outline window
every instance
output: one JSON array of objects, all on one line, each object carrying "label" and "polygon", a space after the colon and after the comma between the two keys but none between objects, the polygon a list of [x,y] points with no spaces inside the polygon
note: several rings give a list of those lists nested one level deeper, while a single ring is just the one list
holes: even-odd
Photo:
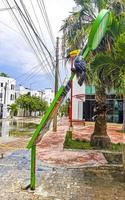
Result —
[{"label": "window", "polygon": [[3,94],[3,93],[0,93],[0,97],[2,100]]},{"label": "window", "polygon": [[2,87],[3,87],[3,83],[0,84],[1,86]]},{"label": "window", "polygon": [[11,84],[11,90],[15,90],[13,89],[15,88],[13,84]]},{"label": "window", "polygon": [[10,96],[10,100],[14,100],[15,98],[15,97],[12,93]]}]

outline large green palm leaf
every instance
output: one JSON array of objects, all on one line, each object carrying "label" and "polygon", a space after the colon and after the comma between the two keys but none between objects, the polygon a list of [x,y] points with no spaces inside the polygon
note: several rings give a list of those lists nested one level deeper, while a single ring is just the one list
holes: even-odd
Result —
[{"label": "large green palm leaf", "polygon": [[[75,1],[77,5],[81,6],[81,9],[77,12],[71,13],[71,14],[64,22],[61,28],[63,31],[66,42],[66,47],[73,49],[79,47],[81,43],[82,40],[84,40],[86,31],[84,30],[88,29],[86,30],[90,29],[93,21],[96,17],[99,11],[104,8],[110,8],[113,14],[112,15],[112,20],[111,29],[109,32],[110,38],[113,38],[120,33],[118,32],[125,27],[124,16],[124,0],[119,1],[113,0],[114,1],[106,0],[73,0]],[[86,36],[87,37],[88,35],[88,31]]]}]

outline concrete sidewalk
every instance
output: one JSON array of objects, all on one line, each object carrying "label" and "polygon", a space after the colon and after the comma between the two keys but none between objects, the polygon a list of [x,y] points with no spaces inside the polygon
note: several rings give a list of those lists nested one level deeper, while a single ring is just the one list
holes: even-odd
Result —
[{"label": "concrete sidewalk", "polygon": [[[38,144],[37,152],[38,156],[39,159],[43,162],[50,164],[55,164],[69,166],[76,166],[96,165],[100,165],[108,163],[101,152],[90,150],[89,151],[85,150],[69,150],[63,149],[63,145],[65,138],[66,132],[68,129],[68,119],[64,118],[58,125],[58,129],[56,133],[52,131],[48,131],[48,132],[44,137],[40,144]],[[74,126],[73,133],[73,138],[81,140],[86,139],[90,140],[90,137],[93,132],[94,128],[94,123],[87,123],[86,126],[76,125]],[[125,142],[125,138],[122,136],[125,134],[118,132],[122,129],[122,125],[116,124],[108,124],[108,134],[113,144],[114,143],[120,143]]]},{"label": "concrete sidewalk", "polygon": [[[66,132],[68,129],[68,120],[69,119],[65,118],[58,123],[58,128],[57,132],[49,131],[46,133],[42,140],[37,146],[37,153],[38,157],[42,162],[46,164],[50,164],[68,166],[79,167],[77,166],[98,165],[102,165],[107,163],[107,162],[102,153],[101,153],[97,151],[88,150],[90,151],[84,150],[73,150],[63,149],[63,145],[65,138]],[[6,141],[8,142],[1,141],[0,144],[0,153],[3,152],[3,153],[13,151],[19,149],[25,149],[28,142],[29,138],[21,137],[23,138],[19,138],[12,140],[14,141]],[[73,133],[73,139],[77,139],[81,140],[86,139],[90,140],[90,137],[93,132],[94,128],[94,123],[88,122],[87,122],[85,126],[82,126],[77,124],[74,126]],[[120,143],[125,142],[125,138],[123,133],[119,133],[122,129],[122,125],[116,124],[108,124],[108,134],[111,139],[112,143]]]},{"label": "concrete sidewalk", "polygon": [[[43,138],[41,142],[37,146],[37,153],[39,160],[40,160],[46,164],[50,164],[73,167],[88,166],[102,165],[107,163],[106,159],[104,158],[103,154],[97,151],[89,150],[73,150],[63,149],[63,145],[65,138],[66,132],[68,129],[68,119],[64,118],[58,125],[58,128],[57,132],[49,131],[48,132]],[[84,136],[83,129],[85,132],[85,127],[77,126],[76,125],[74,130],[78,132],[76,133],[79,133],[79,137],[80,137],[82,133]]]},{"label": "concrete sidewalk", "polygon": [[[77,126],[79,125],[74,126],[73,137],[73,139],[78,139],[82,141],[84,139],[90,140],[91,134],[93,133],[94,129],[94,123],[90,122],[88,122],[87,121],[86,126],[82,127],[83,126]],[[122,126],[121,124],[117,124],[109,123],[107,125],[107,132],[110,138],[112,143],[121,143],[125,142],[125,135],[124,137],[125,133],[124,135],[121,131],[122,130]]]}]

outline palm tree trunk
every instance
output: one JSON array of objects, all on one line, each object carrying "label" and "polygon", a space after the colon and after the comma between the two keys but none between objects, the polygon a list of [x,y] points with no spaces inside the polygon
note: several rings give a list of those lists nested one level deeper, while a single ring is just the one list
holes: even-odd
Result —
[{"label": "palm tree trunk", "polygon": [[23,116],[24,117],[26,117],[26,109],[24,107]]},{"label": "palm tree trunk", "polygon": [[102,88],[96,88],[96,101],[95,110],[96,114],[95,123],[94,131],[91,137],[91,141],[90,142],[92,146],[98,149],[110,148],[111,141],[110,140],[109,136],[107,134],[107,126],[106,115],[107,111],[106,102],[106,95],[105,88],[101,87]]},{"label": "palm tree trunk", "polygon": [[123,96],[123,128],[122,126],[124,132],[125,130],[125,96]]}]

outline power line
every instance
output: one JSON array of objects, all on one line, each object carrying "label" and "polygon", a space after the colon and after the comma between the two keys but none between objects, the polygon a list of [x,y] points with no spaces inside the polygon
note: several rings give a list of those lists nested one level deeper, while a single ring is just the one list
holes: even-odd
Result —
[{"label": "power line", "polygon": [[39,20],[35,11],[34,4],[33,6],[32,0],[30,0],[33,11],[37,22],[42,36],[44,43],[45,41],[45,40],[42,30]]},{"label": "power line", "polygon": [[[14,1],[17,7],[18,7],[18,9],[21,15],[23,15],[24,18],[24,17],[28,24],[28,23],[31,29],[33,30],[33,32],[35,32],[36,37],[37,36],[37,39],[39,39],[41,41],[41,39],[38,34],[34,29],[32,25],[31,22],[29,22],[29,20],[26,17],[22,11],[19,7],[16,1]],[[21,25],[18,20],[17,21],[23,31],[23,33],[25,34],[25,36],[27,38],[27,36],[23,28]],[[28,40],[33,49],[35,48],[32,46],[32,44],[31,44],[30,40]],[[13,12],[14,16],[16,16],[15,13]],[[30,36],[32,37],[32,40],[33,40],[33,38],[30,33]],[[6,0],[6,1],[9,4],[9,2]],[[38,46],[36,45],[37,48],[38,49]],[[34,50],[36,55],[36,51]],[[35,42],[34,40],[33,42]],[[26,26],[26,24],[25,25]],[[17,19],[17,18],[16,19]],[[24,21],[24,20],[23,20]],[[30,31],[29,31],[30,32]],[[50,55],[50,54],[49,55]]]},{"label": "power line", "polygon": [[49,22],[48,16],[46,10],[45,5],[43,1],[42,2],[38,0],[37,1],[38,5],[41,13],[44,21],[47,29],[50,36],[50,38],[54,48],[55,50],[55,43],[52,31],[51,26]]},{"label": "power line", "polygon": [[[47,21],[48,25],[51,35],[53,42],[54,44],[55,42],[52,30],[51,24],[50,24],[48,15],[46,9],[45,5],[44,0],[42,0],[42,4],[43,4],[44,11]],[[41,4],[41,1],[40,2]]]},{"label": "power line", "polygon": [[19,32],[15,29],[11,27],[5,23],[0,20],[0,23],[13,31],[19,34],[21,33]]},{"label": "power line", "polygon": [[[1,8],[0,11],[5,11],[11,9],[9,8]],[[12,10],[14,7],[11,7]]]},{"label": "power line", "polygon": [[[32,23],[30,22],[31,18],[24,5],[22,1],[21,3],[22,5],[26,14],[28,16],[26,17],[20,8],[15,0],[14,1],[20,13],[20,15],[24,17],[23,22],[24,20],[24,22],[27,27],[27,24],[25,23],[27,22],[33,32],[37,38],[38,41],[40,46],[41,46],[40,41],[41,39],[38,34],[36,30],[35,29],[37,28],[34,29],[35,25],[33,23],[32,21]],[[53,71],[51,69],[51,65],[50,67],[50,71],[51,70],[54,77]],[[46,58],[45,52],[44,54],[43,50],[42,49],[42,51],[43,53]],[[51,57],[51,61],[53,62],[52,57],[51,55],[50,59]],[[50,52],[49,51],[49,55],[50,57]],[[32,36],[30,33],[31,37],[32,37]],[[33,24],[34,26],[34,27],[33,28]],[[27,28],[29,29],[28,26]],[[52,62],[53,65],[54,67],[54,65]],[[27,18],[27,17],[28,17],[28,20]],[[29,20],[29,16],[30,18]],[[25,21],[26,19],[26,22]],[[49,62],[48,63],[49,65]]]},{"label": "power line", "polygon": [[35,74],[33,73],[31,73],[29,77],[25,78],[23,82],[20,83],[24,84],[23,83],[28,81],[37,75],[41,70],[41,68],[39,69],[37,69]]},{"label": "power line", "polygon": [[[34,49],[34,48],[29,39],[24,30],[24,29],[16,16],[13,10],[10,11],[13,13],[13,14],[18,24],[21,29],[21,30],[23,33],[28,42],[32,48],[35,54],[40,62],[41,64],[41,61],[39,57]],[[8,0],[5,0],[10,8],[11,8],[10,4],[9,4]]]},{"label": "power line", "polygon": [[[52,60],[53,58],[53,57],[46,46],[43,42],[39,35],[34,29],[34,28],[30,22],[28,20],[24,14],[15,0],[14,1],[18,9],[26,21],[29,25],[32,30],[36,36],[42,44],[45,49],[49,55]],[[6,0],[6,1],[7,1],[8,0]],[[21,0],[21,2],[22,2],[22,1]]]},{"label": "power line", "polygon": [[[24,4],[23,5],[23,0],[21,3],[24,10],[24,12],[25,12],[30,24],[31,24],[36,32],[38,32],[29,14]],[[42,46],[41,45],[41,44],[38,39],[37,37],[37,40],[41,48],[43,54],[46,59],[47,62],[50,68],[51,71],[51,66],[44,51]],[[53,72],[52,70],[52,73],[54,76]]]},{"label": "power line", "polygon": [[[42,58],[42,62],[43,60],[43,58],[39,51],[40,50],[39,47],[38,47],[36,42],[33,37],[27,24],[24,19],[25,18],[22,18],[24,23],[30,35],[30,36],[34,43],[39,53],[41,58]],[[21,17],[22,17],[22,13],[20,13]],[[18,11],[20,12],[20,10]],[[44,68],[45,68],[45,67],[44,66]]]},{"label": "power line", "polygon": [[[30,74],[28,73],[36,69],[36,67],[37,67],[41,64],[39,64],[34,66],[30,69],[31,70],[24,73],[23,73],[19,76],[14,78],[16,79],[20,79],[20,78],[25,76]],[[14,81],[15,80],[11,81],[10,83]]]},{"label": "power line", "polygon": [[[41,64],[41,60],[36,52],[36,51],[30,41],[27,35],[26,34],[24,29],[16,16],[13,10],[11,10],[16,20],[22,31],[29,43],[33,50],[40,62]],[[6,0],[7,3],[10,8],[11,8],[10,4],[9,4],[8,0]]]}]

